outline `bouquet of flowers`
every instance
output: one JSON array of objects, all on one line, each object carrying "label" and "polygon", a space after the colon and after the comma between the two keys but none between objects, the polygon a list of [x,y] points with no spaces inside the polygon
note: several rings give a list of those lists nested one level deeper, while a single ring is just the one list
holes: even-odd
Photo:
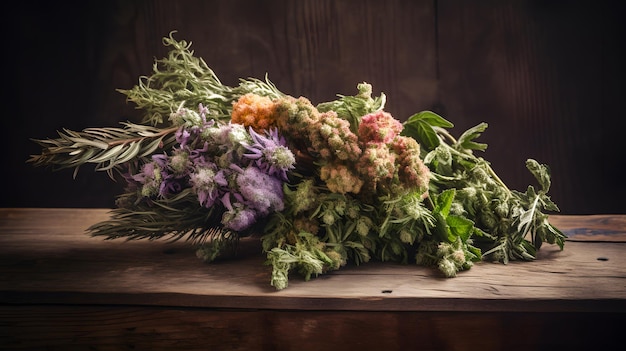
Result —
[{"label": "bouquet of flowers", "polygon": [[547,212],[559,210],[547,194],[550,187],[550,168],[529,158],[526,165],[540,187],[528,186],[525,192],[510,190],[483,158],[474,155],[488,146],[475,140],[488,126],[482,122],[456,138],[449,133],[452,123],[431,111],[422,111],[401,122],[385,111],[385,94],[373,98],[371,84],[358,83],[356,96],[338,95],[336,100],[314,105],[308,98],[287,96],[268,80],[241,79],[238,86],[225,86],[201,58],[195,57],[190,43],[176,40],[171,34],[162,41],[170,49],[168,57],[155,61],[152,76],[140,77],[138,85],[128,90],[118,90],[144,112],[141,123],[124,122],[120,127],[90,128],[79,131],[63,130],[56,139],[35,140],[43,151],[27,160],[37,166],[50,166],[54,169],[74,168],[74,176],[81,165],[93,164],[97,170],[125,179],[125,192],[118,197],[110,218],[87,229],[94,236],[131,239],[184,238],[197,245],[197,257],[211,262],[233,248],[240,238],[259,234],[267,264],[272,266],[270,284],[279,290],[288,287],[289,274],[295,271],[307,279],[334,270],[351,262],[358,265],[373,260],[401,262],[435,267],[448,278],[480,261],[532,260],[543,243],[558,244],[562,250],[566,236],[549,223]]}]

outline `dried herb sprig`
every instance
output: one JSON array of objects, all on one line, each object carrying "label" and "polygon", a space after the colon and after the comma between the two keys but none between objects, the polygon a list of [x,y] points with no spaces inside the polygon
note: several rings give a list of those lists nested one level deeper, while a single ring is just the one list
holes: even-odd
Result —
[{"label": "dried herb sprig", "polygon": [[171,112],[175,111],[177,107],[183,104],[187,106],[197,106],[201,104],[208,108],[212,118],[226,121],[230,119],[230,113],[233,102],[246,93],[250,93],[275,98],[285,96],[267,78],[263,81],[254,78],[240,79],[240,86],[232,87],[223,84],[214,72],[203,59],[194,55],[194,51],[190,49],[192,42],[178,41],[172,36],[177,32],[173,31],[168,37],[163,38],[163,44],[170,49],[167,57],[154,61],[152,75],[140,77],[139,82],[136,86],[129,90],[117,89],[127,96],[127,100],[135,104],[137,108],[145,112],[141,123],[147,123],[156,126],[166,122]]},{"label": "dried herb sprig", "polygon": [[28,161],[36,166],[51,166],[56,169],[74,168],[74,178],[76,176],[80,167],[85,164],[94,164],[97,171],[105,171],[113,178],[113,170],[119,170],[120,166],[142,157],[147,157],[159,150],[170,148],[175,141],[173,135],[177,127],[163,129],[129,122],[124,122],[122,128],[89,128],[79,132],[66,129],[58,133],[59,138],[53,139],[34,139],[42,148],[42,153],[38,155],[32,155]]}]

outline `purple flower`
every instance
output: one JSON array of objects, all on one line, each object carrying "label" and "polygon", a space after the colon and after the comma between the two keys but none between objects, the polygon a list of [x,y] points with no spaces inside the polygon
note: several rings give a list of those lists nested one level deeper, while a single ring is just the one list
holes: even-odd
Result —
[{"label": "purple flower", "polygon": [[260,216],[266,216],[272,211],[280,211],[284,208],[282,184],[281,180],[268,174],[253,166],[249,166],[240,174],[236,177],[239,192],[245,200],[248,206],[257,210]]},{"label": "purple flower", "polygon": [[209,112],[207,108],[201,104],[198,105],[198,112],[190,110],[181,106],[178,110],[170,115],[170,119],[174,124],[179,126],[179,127],[175,134],[176,140],[180,145],[181,148],[185,148],[186,146],[194,143],[204,130],[214,125],[215,121],[211,119],[207,121],[206,114]]},{"label": "purple flower", "polygon": [[249,132],[252,138],[253,144],[243,144],[249,152],[244,154],[244,157],[254,160],[255,165],[260,169],[270,175],[278,175],[282,180],[287,180],[287,171],[294,168],[295,158],[293,154],[286,145],[284,137],[279,136],[276,128],[266,132],[266,136],[257,133],[251,128],[249,128]]},{"label": "purple flower", "polygon": [[199,202],[201,205],[208,208],[213,206],[220,193],[220,183],[223,183],[223,176],[222,171],[218,171],[215,166],[212,166],[208,165],[197,167],[196,169],[189,177],[189,181],[192,187],[193,191],[197,194]]},{"label": "purple flower", "polygon": [[156,162],[150,162],[143,165],[140,173],[131,176],[130,179],[137,182],[141,184],[141,195],[145,197],[150,197],[155,195],[160,192],[160,188],[162,184],[163,176],[161,169]]},{"label": "purple flower", "polygon": [[191,134],[188,129],[187,129],[183,126],[182,126],[176,131],[175,136],[176,140],[180,145],[182,147],[186,146],[189,142],[191,137]]},{"label": "purple flower", "polygon": [[162,197],[166,197],[171,194],[179,193],[186,185],[186,179],[188,174],[191,169],[191,164],[188,153],[182,149],[175,149],[172,156],[168,156],[166,153],[154,155],[152,156],[153,162],[160,170],[161,179],[159,188],[158,195]]},{"label": "purple flower", "polygon": [[226,209],[222,217],[222,224],[227,228],[237,231],[245,230],[255,223],[257,218],[257,213],[252,209],[239,202],[232,204],[230,198],[231,193],[227,193],[222,198],[222,202]]}]

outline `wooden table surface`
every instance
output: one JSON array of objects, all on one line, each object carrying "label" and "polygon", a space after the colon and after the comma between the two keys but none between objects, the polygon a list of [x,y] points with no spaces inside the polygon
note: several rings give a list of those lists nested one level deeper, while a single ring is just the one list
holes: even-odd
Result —
[{"label": "wooden table surface", "polygon": [[50,209],[0,208],[0,349],[178,349],[317,349],[339,344],[345,349],[380,346],[386,349],[475,349],[488,350],[542,348],[557,345],[581,348],[611,342],[626,313],[626,215],[550,216],[551,222],[569,236],[563,251],[545,243],[535,261],[504,264],[483,262],[453,278],[443,278],[432,269],[411,265],[371,262],[358,267],[348,266],[306,282],[294,273],[287,288],[277,292],[269,283],[271,268],[263,264],[265,258],[257,239],[243,239],[238,257],[208,264],[195,257],[194,248],[185,242],[104,240],[88,236],[84,230],[90,225],[108,218],[108,209]]}]

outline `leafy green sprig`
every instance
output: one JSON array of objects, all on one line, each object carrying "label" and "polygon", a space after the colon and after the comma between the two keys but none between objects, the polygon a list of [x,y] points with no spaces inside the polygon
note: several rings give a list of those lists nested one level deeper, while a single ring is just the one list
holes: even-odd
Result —
[{"label": "leafy green sprig", "polygon": [[[499,177],[487,161],[474,155],[474,151],[484,151],[488,145],[474,141],[487,129],[487,123],[482,123],[466,131],[457,140],[446,130],[454,125],[431,111],[425,111],[412,116],[405,123],[404,133],[415,138],[427,153],[424,159],[432,173],[430,192],[436,201],[446,194],[445,206],[441,206],[441,201],[432,204],[433,212],[442,233],[458,234],[448,238],[447,243],[456,243],[455,237],[459,237],[464,245],[464,249],[478,257],[477,245],[483,251],[481,256],[506,263],[512,260],[532,260],[543,242],[557,244],[562,250],[566,236],[548,221],[547,212],[559,211],[556,205],[547,195],[550,185],[550,173],[548,167],[529,158],[525,165],[541,186],[538,192],[532,185],[524,192],[510,190]],[[474,236],[471,242],[475,242],[476,246],[468,244],[469,235]]]},{"label": "leafy green sprig", "polygon": [[174,31],[167,37],[163,38],[163,44],[170,49],[167,57],[156,60],[153,66],[153,73],[149,76],[140,77],[138,84],[129,90],[117,89],[127,96],[127,100],[134,103],[136,107],[144,112],[142,123],[147,123],[156,126],[166,122],[171,112],[182,104],[195,107],[201,104],[207,107],[213,118],[226,121],[230,120],[230,114],[233,102],[243,95],[249,93],[276,98],[284,96],[267,78],[263,81],[254,78],[240,79],[240,86],[233,87],[223,84],[215,73],[202,58],[195,56],[194,51],[190,48],[192,43],[183,40],[179,41],[173,38]]},{"label": "leafy green sprig", "polygon": [[338,95],[336,100],[320,103],[316,107],[320,112],[335,111],[339,117],[350,122],[350,128],[353,133],[357,133],[361,117],[369,113],[381,110],[385,107],[386,100],[386,96],[383,92],[377,97],[372,97],[372,86],[365,82],[357,84],[358,94],[354,96]]},{"label": "leafy green sprig", "polygon": [[213,210],[197,206],[197,200],[188,188],[175,196],[151,200],[150,202],[141,201],[136,191],[129,191],[119,196],[116,202],[117,207],[111,211],[111,216],[108,220],[92,225],[88,230],[95,236],[100,236],[109,239],[125,238],[131,240],[148,239],[152,240],[166,237],[178,239],[187,236],[193,241],[200,242],[211,228],[198,224],[205,223],[210,223],[215,220]]}]

